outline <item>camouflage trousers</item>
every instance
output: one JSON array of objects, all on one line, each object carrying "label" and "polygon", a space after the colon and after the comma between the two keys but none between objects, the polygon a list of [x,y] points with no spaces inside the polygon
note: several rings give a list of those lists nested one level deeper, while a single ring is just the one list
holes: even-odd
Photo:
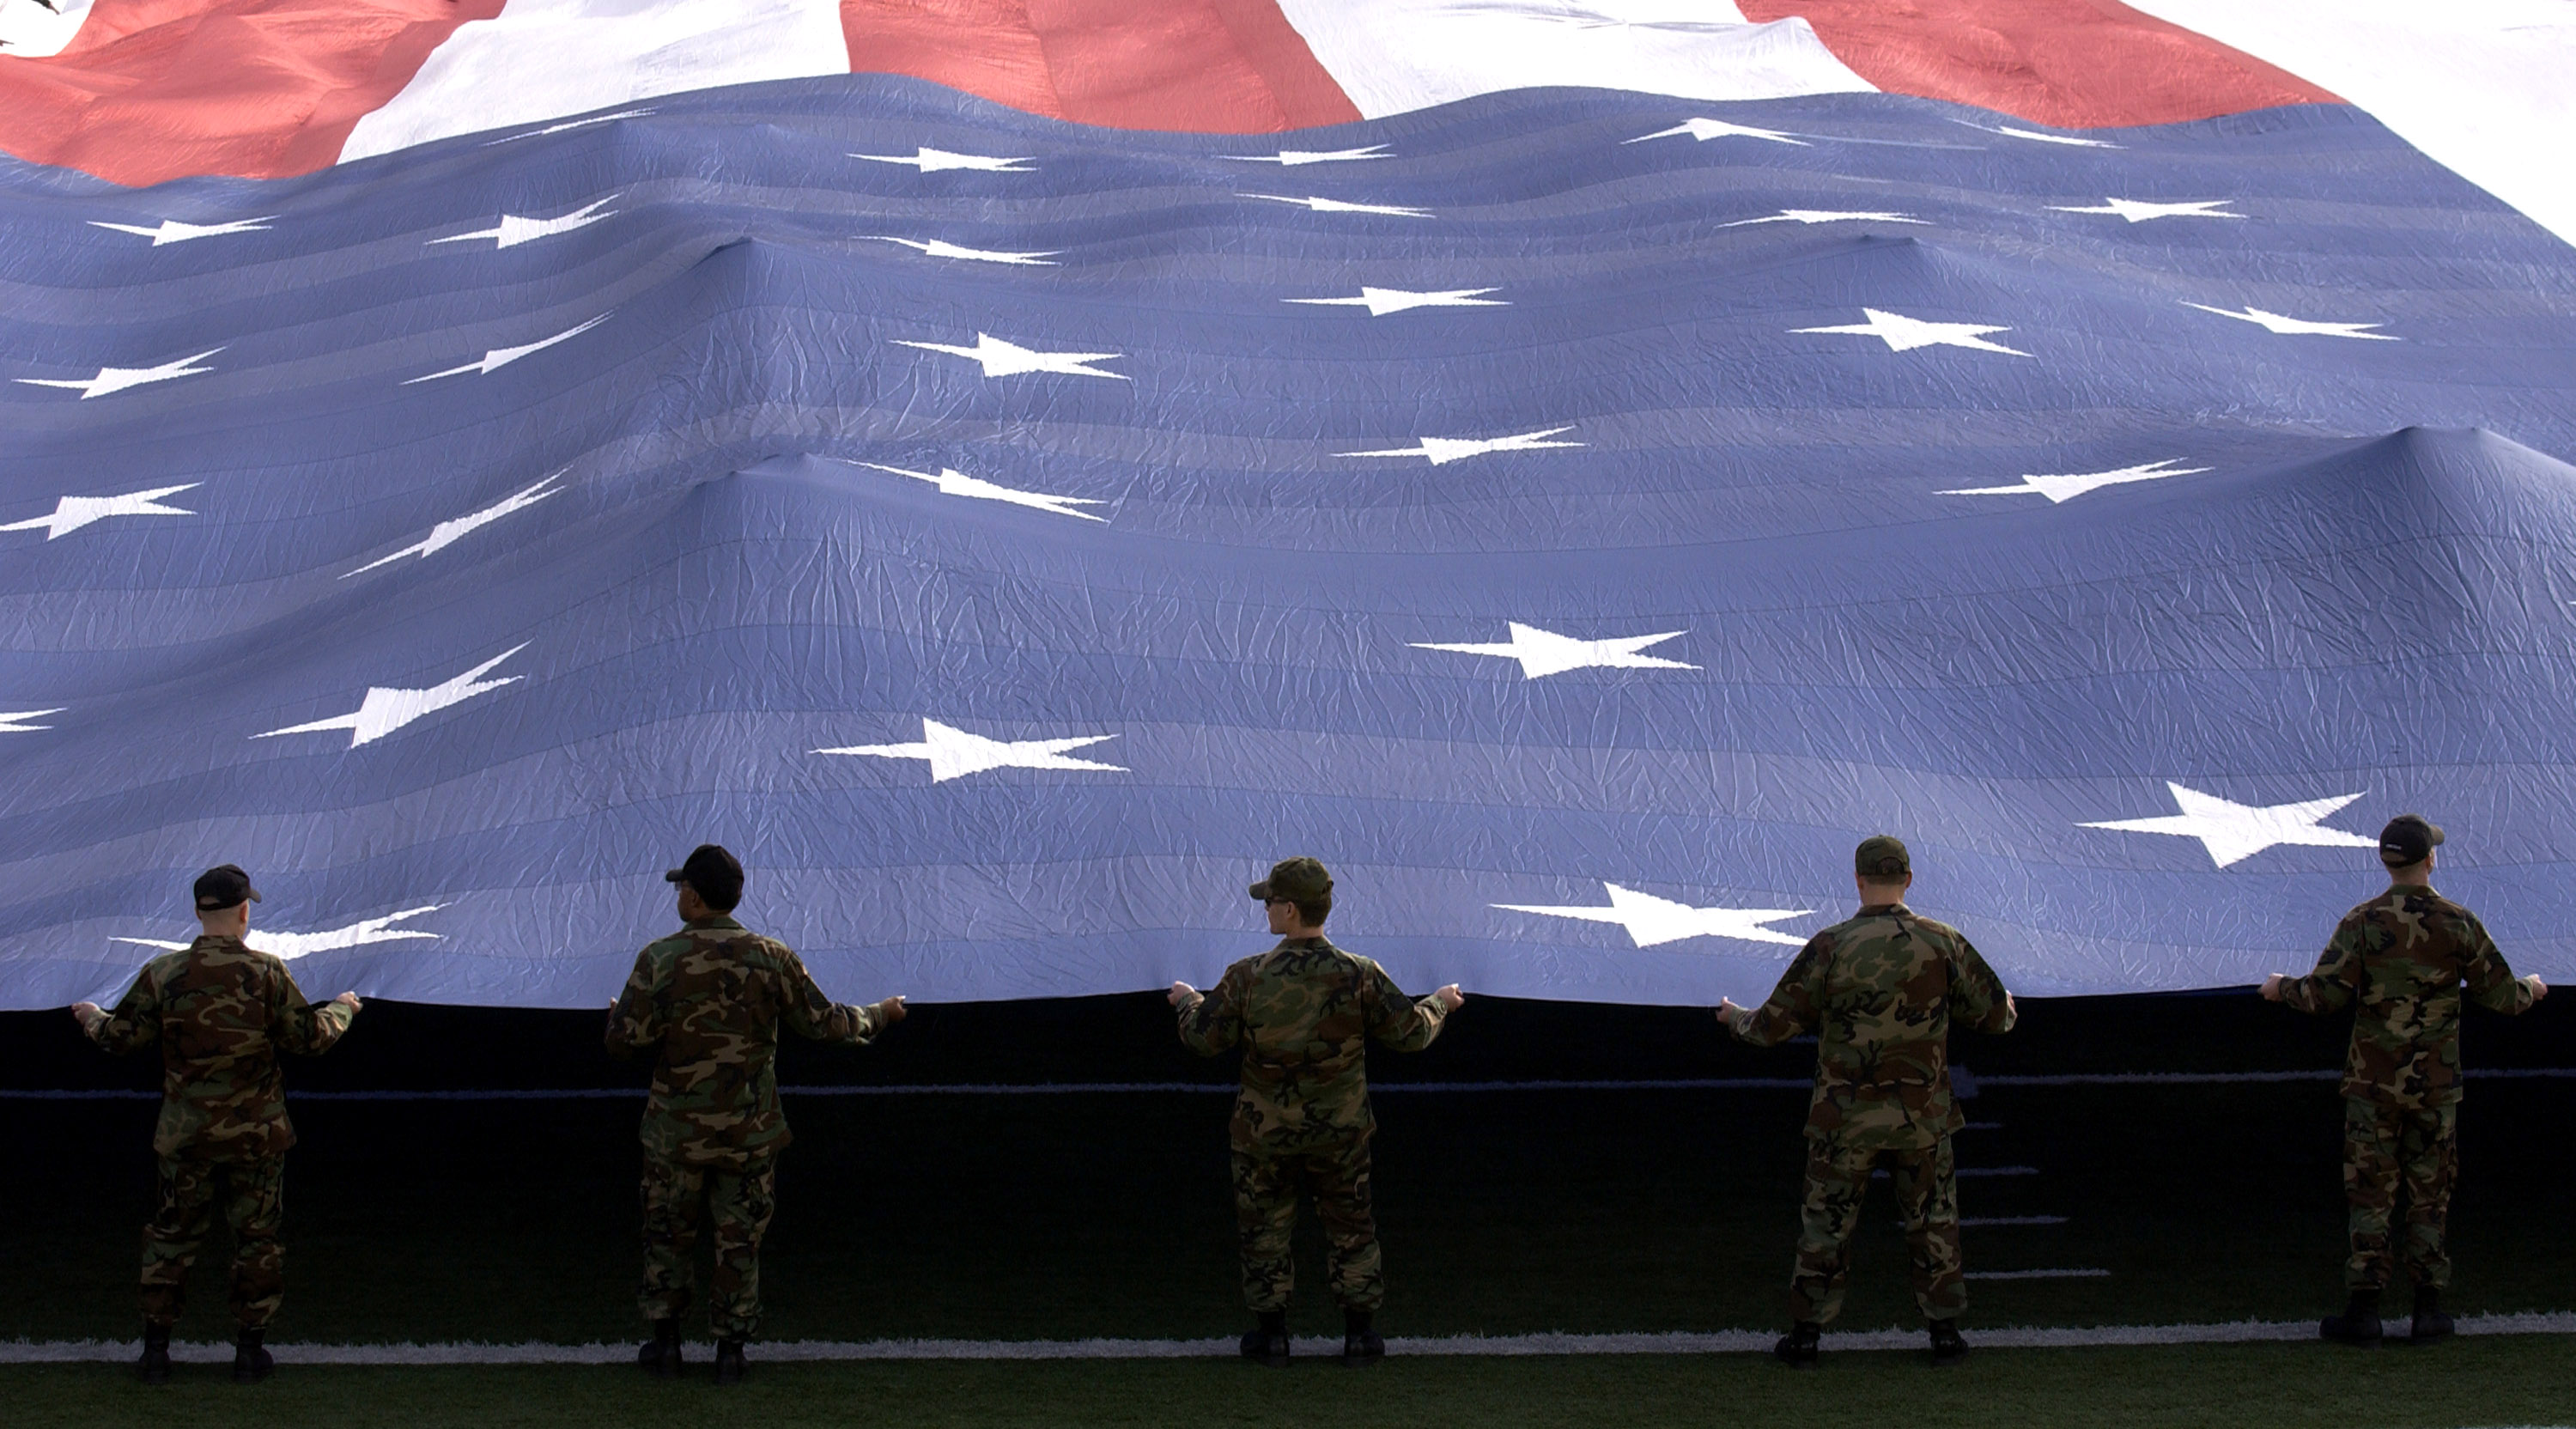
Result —
[{"label": "camouflage trousers", "polygon": [[1954,1319],[1967,1307],[1951,1142],[1946,1135],[1930,1147],[1899,1150],[1854,1150],[1811,1140],[1790,1302],[1792,1320],[1830,1323],[1839,1313],[1850,1270],[1850,1242],[1859,1222],[1873,1167],[1883,1158],[1888,1162],[1908,1241],[1911,1276],[1916,1301],[1927,1319]]},{"label": "camouflage trousers", "polygon": [[2438,1289],[2448,1287],[2452,1266],[2446,1250],[2447,1213],[2456,1175],[2456,1103],[2414,1110],[2388,1107],[2366,1098],[2346,1097],[2344,1179],[2349,1207],[2349,1257],[2345,1273],[2349,1289],[2384,1289],[2392,1282],[2397,1254],[2391,1238],[2400,1178],[2406,1190],[2404,1261],[2414,1283]]},{"label": "camouflage trousers", "polygon": [[1292,1237],[1301,1189],[1311,1196],[1327,1238],[1328,1277],[1337,1302],[1347,1309],[1375,1310],[1384,1298],[1381,1254],[1374,1222],[1371,1186],[1371,1152],[1367,1137],[1292,1151],[1233,1153],[1232,1165],[1245,1301],[1255,1313],[1285,1309],[1293,1288]]},{"label": "camouflage trousers", "polygon": [[140,1279],[142,1310],[149,1325],[174,1325],[184,1309],[185,1282],[213,1222],[219,1177],[223,1182],[223,1212],[236,1243],[230,1278],[230,1304],[237,1322],[244,1327],[266,1327],[282,1304],[284,1255],[281,1240],[285,1159],[283,1153],[250,1159],[218,1161],[163,1157],[158,1160],[158,1208],[143,1230]]},{"label": "camouflage trousers", "polygon": [[708,1301],[711,1331],[719,1339],[750,1339],[756,1332],[760,1315],[759,1248],[774,1211],[776,1157],[760,1157],[739,1171],[693,1166],[647,1154],[641,1189],[644,1267],[638,1302],[647,1320],[675,1319],[690,1306],[695,1290],[695,1250],[702,1223],[712,1221],[714,1269]]}]

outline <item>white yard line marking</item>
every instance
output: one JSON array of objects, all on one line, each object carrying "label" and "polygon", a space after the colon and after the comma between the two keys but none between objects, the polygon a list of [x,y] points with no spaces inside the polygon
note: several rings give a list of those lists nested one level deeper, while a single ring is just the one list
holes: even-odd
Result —
[{"label": "white yard line marking", "polygon": [[[1234,1339],[1100,1340],[884,1340],[864,1342],[796,1341],[758,1344],[752,1356],[765,1362],[892,1360],[1018,1360],[1232,1358]],[[1742,1330],[1715,1333],[1543,1334],[1389,1339],[1390,1354],[1476,1356],[1768,1353],[1777,1330]],[[290,1343],[271,1346],[282,1365],[389,1365],[632,1364],[634,1351],[630,1343],[573,1345],[536,1343],[332,1345]],[[2293,1321],[2065,1328],[1970,1328],[1978,1348],[2074,1347],[2303,1341],[2317,1338],[2315,1319]],[[139,1352],[135,1341],[0,1341],[0,1363],[126,1362]],[[2460,1316],[2457,1332],[2465,1335],[2576,1334],[2576,1312]],[[1916,1350],[1925,1342],[1919,1327],[1827,1334],[1829,1350]],[[173,1344],[174,1359],[190,1363],[229,1363],[233,1348],[216,1342]]]}]

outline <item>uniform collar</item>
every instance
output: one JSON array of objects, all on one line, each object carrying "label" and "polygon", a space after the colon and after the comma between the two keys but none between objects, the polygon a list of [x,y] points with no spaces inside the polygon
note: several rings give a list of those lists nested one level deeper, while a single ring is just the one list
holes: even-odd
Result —
[{"label": "uniform collar", "polygon": [[2392,883],[2388,891],[2392,895],[2408,893],[2432,894],[2435,889],[2428,883]]},{"label": "uniform collar", "polygon": [[1892,902],[1865,904],[1860,907],[1858,916],[1886,916],[1910,911],[1902,900]]},{"label": "uniform collar", "polygon": [[684,923],[684,931],[718,930],[727,931],[748,931],[729,914],[718,913]]},{"label": "uniform collar", "polygon": [[1304,939],[1284,938],[1273,951],[1280,951],[1294,949],[1316,949],[1331,947],[1328,937],[1317,936],[1313,938]]},{"label": "uniform collar", "polygon": [[228,935],[218,935],[201,933],[191,944],[191,949],[224,948],[239,948],[245,946],[244,939]]}]

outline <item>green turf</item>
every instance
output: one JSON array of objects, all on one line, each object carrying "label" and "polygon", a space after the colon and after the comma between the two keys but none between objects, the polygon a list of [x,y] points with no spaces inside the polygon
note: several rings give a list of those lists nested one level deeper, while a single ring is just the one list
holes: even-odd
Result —
[{"label": "green turf", "polygon": [[[1239,1330],[1221,1096],[798,1097],[765,1270],[769,1338],[1211,1336]],[[1382,1326],[1392,1335],[1777,1327],[1795,1227],[1801,1092],[1736,1091],[1383,1095],[1377,1188],[1391,1291]],[[2100,1267],[2108,1279],[1974,1284],[1970,1326],[2301,1319],[2340,1301],[2339,1111],[2330,1083],[1990,1090],[1972,1103],[1961,1166],[2032,1165],[2038,1176],[1961,1182],[1967,1216],[2069,1215],[2066,1226],[1970,1228],[1970,1268]],[[635,1333],[635,1103],[302,1103],[288,1190],[288,1292],[279,1341],[599,1341]],[[135,1231],[150,1209],[149,1103],[12,1103],[12,1156],[0,1161],[0,1339],[133,1336]],[[2453,1307],[2466,1312],[2576,1309],[2576,1242],[2561,1231],[2576,1149],[2560,1134],[2576,1110],[2576,1083],[2482,1082],[2464,1106]],[[1882,1190],[1865,1219],[1847,1327],[1911,1323],[1893,1207]],[[219,1242],[195,1278],[183,1339],[224,1336]],[[1332,1327],[1310,1219],[1296,1322],[1304,1333]]]},{"label": "green turf", "polygon": [[1229,1361],[756,1365],[747,1384],[718,1391],[699,1368],[683,1383],[656,1384],[628,1368],[288,1368],[266,1386],[233,1387],[220,1367],[184,1366],[171,1386],[142,1388],[122,1366],[0,1367],[0,1398],[12,1427],[122,1425],[335,1429],[350,1422],[499,1429],[516,1425],[926,1425],[1460,1426],[1762,1424],[1768,1429],[1946,1429],[2119,1429],[2123,1426],[2226,1429],[2458,1429],[2462,1426],[2566,1424],[2576,1416],[2576,1342],[2556,1337],[2498,1337],[2371,1353],[2322,1344],[2067,1350],[1981,1350],[1959,1368],[1935,1371],[1916,1353],[1842,1354],[1811,1374],[1788,1371],[1756,1355],[1518,1359],[1396,1358],[1367,1373],[1314,1362],[1279,1372]]}]

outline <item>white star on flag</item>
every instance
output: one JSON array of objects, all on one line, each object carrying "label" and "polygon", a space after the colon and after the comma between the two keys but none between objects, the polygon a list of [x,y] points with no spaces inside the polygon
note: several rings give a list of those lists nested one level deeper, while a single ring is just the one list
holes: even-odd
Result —
[{"label": "white star on flag", "polygon": [[1047,260],[1059,250],[1020,252],[985,250],[957,245],[941,240],[920,241],[885,235],[870,235],[873,239],[897,244],[914,249],[928,256],[1018,265],[1056,266]]},{"label": "white star on flag", "polygon": [[67,707],[10,712],[0,712],[0,733],[44,731],[53,727],[45,725],[26,724],[22,721],[63,713]]},{"label": "white star on flag", "polygon": [[1687,135],[1700,143],[1722,137],[1745,137],[1798,146],[1808,146],[1808,141],[1786,133],[1707,118],[1691,118],[1674,127],[1626,140],[1622,144],[1632,144],[1657,139]]},{"label": "white star on flag", "polygon": [[1894,223],[1923,224],[1927,221],[1899,213],[1875,211],[1836,211],[1790,208],[1773,215],[1729,222],[1719,227],[1744,226],[1788,221],[1809,225],[1840,221],[1872,221]]},{"label": "white star on flag", "polygon": [[563,490],[553,484],[565,473],[560,471],[494,505],[461,517],[437,523],[427,537],[344,574],[341,578],[346,579],[408,557],[428,557],[471,532],[532,505]]},{"label": "white star on flag", "polygon": [[975,347],[896,339],[899,345],[972,359],[980,364],[986,378],[1034,373],[1051,373],[1131,380],[1128,376],[1088,366],[1093,362],[1117,358],[1123,354],[1112,352],[1041,352],[978,331]]},{"label": "white star on flag", "polygon": [[1508,302],[1478,296],[1500,290],[1492,287],[1430,292],[1378,288],[1364,285],[1357,297],[1283,299],[1287,304],[1361,306],[1374,318],[1424,307],[1505,306]]},{"label": "white star on flag", "polygon": [[528,646],[523,643],[448,680],[424,689],[368,687],[358,711],[253,735],[252,739],[344,729],[350,731],[350,749],[380,739],[426,716],[525,678],[518,675],[485,681],[481,677]]},{"label": "white star on flag", "polygon": [[[392,926],[411,918],[438,910],[447,905],[424,905],[329,929],[306,933],[263,931],[251,933],[246,941],[280,960],[292,960],[312,953],[393,941],[412,940],[440,940],[443,935]],[[118,936],[113,941],[173,951],[185,950],[191,943]]]},{"label": "white star on flag", "polygon": [[1338,453],[1344,457],[1363,458],[1424,457],[1434,466],[1496,452],[1582,447],[1583,443],[1543,440],[1573,430],[1573,426],[1561,426],[1529,433],[1486,439],[1420,437],[1414,447]]},{"label": "white star on flag", "polygon": [[2134,200],[2108,196],[2103,206],[2047,206],[2053,211],[2074,213],[2119,215],[2132,224],[2154,219],[2173,217],[2199,217],[2223,219],[2244,219],[2245,215],[2218,211],[2234,200],[2162,202]]},{"label": "white star on flag", "polygon": [[160,499],[203,485],[196,482],[105,497],[62,496],[51,514],[0,525],[0,531],[16,531],[46,528],[48,542],[98,521],[119,516],[175,515],[186,516],[198,513],[162,504]]},{"label": "white star on flag", "polygon": [[152,367],[136,369],[103,366],[95,377],[79,380],[18,378],[18,383],[79,390],[85,400],[141,386],[209,372],[216,369],[191,365],[226,349],[220,347]]},{"label": "white star on flag", "polygon": [[1969,127],[2020,139],[2070,146],[2115,149],[2124,147],[2112,142],[2046,133],[2010,126],[1993,126],[1968,124]]},{"label": "white star on flag", "polygon": [[1218,158],[1250,162],[1278,163],[1284,166],[1298,166],[1316,163],[1352,161],[1394,157],[1386,151],[1389,145],[1381,143],[1350,149],[1327,151],[1310,151],[1283,149],[1272,155],[1217,155]]},{"label": "white star on flag", "polygon": [[1926,321],[1865,307],[1863,311],[1870,321],[1862,324],[1817,327],[1790,330],[1795,333],[1870,335],[1882,339],[1893,352],[1903,352],[1934,345],[1947,345],[2027,357],[2031,354],[1984,340],[1982,334],[2012,330],[2004,326]]},{"label": "white star on flag", "polygon": [[536,352],[569,340],[605,322],[613,314],[602,314],[572,328],[529,344],[505,348],[488,350],[480,360],[407,380],[398,385],[410,385],[462,374],[486,375]]},{"label": "white star on flag", "polygon": [[1032,156],[998,157],[964,154],[922,146],[910,157],[852,153],[848,157],[876,162],[912,166],[922,173],[956,170],[1014,173],[1032,172],[1024,166]]},{"label": "white star on flag", "polygon": [[153,248],[208,237],[271,230],[276,214],[254,218],[204,225],[193,224],[166,218],[155,228],[115,222],[92,220],[89,225],[151,239]]},{"label": "white star on flag", "polygon": [[2200,840],[2217,867],[2224,868],[2278,844],[2329,847],[2377,847],[2376,838],[2320,826],[2318,822],[2362,797],[2360,793],[2270,806],[2243,805],[2170,782],[2166,784],[2180,812],[2176,815],[2079,824],[2080,827],[2181,836]]},{"label": "white star on flag", "polygon": [[2183,305],[2214,314],[2257,324],[2276,334],[2293,335],[2322,335],[2347,338],[2394,341],[2403,340],[2392,335],[2367,331],[2385,324],[2377,322],[2337,322],[2304,320],[2249,307],[2240,312],[2186,301]]},{"label": "white star on flag", "polygon": [[1104,521],[1102,517],[1070,508],[1079,505],[1107,504],[1100,499],[1080,498],[1016,489],[944,468],[937,475],[870,462],[861,462],[861,466],[934,484],[944,494],[1003,502],[1081,519]]},{"label": "white star on flag", "polygon": [[503,213],[496,227],[429,240],[427,246],[486,239],[494,239],[498,250],[577,230],[615,215],[615,210],[600,211],[621,195],[611,195],[556,218],[532,218]]},{"label": "white star on flag", "polygon": [[1512,639],[1503,643],[1411,643],[1416,648],[1512,659],[1520,663],[1528,680],[1586,667],[1696,669],[1700,666],[1639,653],[1645,648],[1687,634],[1687,630],[1599,640],[1580,640],[1516,622],[1507,622]]},{"label": "white star on flag", "polygon": [[2090,474],[2028,474],[2016,485],[1944,490],[1935,494],[1971,495],[2042,494],[2054,505],[2105,486],[2204,473],[2211,468],[2187,468],[2178,466],[2179,458],[2165,460]]},{"label": "white star on flag", "polygon": [[1781,919],[1807,915],[1815,910],[1698,907],[1604,882],[1611,906],[1489,905],[1508,911],[1623,925],[1636,947],[1643,948],[1703,936],[1797,946],[1806,940],[1761,925]]},{"label": "white star on flag", "polygon": [[1000,768],[1126,772],[1124,767],[1066,757],[1069,751],[1115,739],[1115,735],[1017,741],[1000,741],[976,735],[924,717],[922,742],[815,749],[815,754],[926,760],[934,784]]},{"label": "white star on flag", "polygon": [[1436,216],[1430,210],[1413,207],[1349,202],[1314,196],[1297,197],[1260,193],[1240,193],[1240,197],[1280,202],[1303,207],[1322,213],[1353,213],[1425,218]]},{"label": "white star on flag", "polygon": [[658,112],[653,108],[638,108],[558,123],[489,141],[483,147],[488,147],[531,137],[542,137],[631,118],[648,116]]}]

